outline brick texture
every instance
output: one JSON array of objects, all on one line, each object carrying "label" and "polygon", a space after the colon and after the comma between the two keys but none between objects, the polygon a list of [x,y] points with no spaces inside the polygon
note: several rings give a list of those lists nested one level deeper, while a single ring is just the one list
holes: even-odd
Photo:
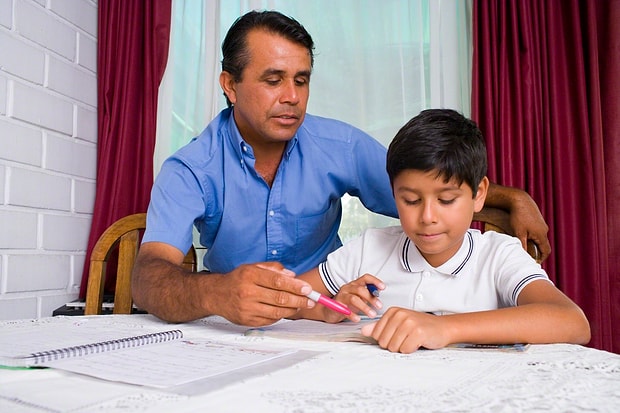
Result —
[{"label": "brick texture", "polygon": [[90,227],[94,202],[96,170],[97,112],[96,56],[97,52],[97,0],[45,1],[22,1],[0,0],[0,138],[0,319],[32,318],[50,316],[55,308],[77,297]]}]

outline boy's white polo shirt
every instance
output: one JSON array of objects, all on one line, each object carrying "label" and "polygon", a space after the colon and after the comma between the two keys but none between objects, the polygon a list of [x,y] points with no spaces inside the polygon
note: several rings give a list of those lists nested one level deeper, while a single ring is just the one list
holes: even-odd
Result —
[{"label": "boy's white polo shirt", "polygon": [[405,307],[418,311],[445,314],[490,310],[505,307],[516,306],[517,297],[523,288],[532,281],[540,279],[550,281],[545,271],[528,255],[517,238],[491,231],[483,233],[473,229],[467,231],[460,249],[449,261],[437,268],[432,267],[424,258],[399,226],[393,227],[368,229],[361,236],[328,255],[327,260],[319,266],[320,275],[328,291],[335,295],[341,286],[368,273],[380,278],[386,285],[380,296],[383,306],[381,313],[391,306]]}]

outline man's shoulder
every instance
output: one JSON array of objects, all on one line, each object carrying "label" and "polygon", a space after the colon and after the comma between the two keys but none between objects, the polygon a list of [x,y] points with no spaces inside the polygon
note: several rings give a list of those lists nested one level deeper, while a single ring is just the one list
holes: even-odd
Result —
[{"label": "man's shoulder", "polygon": [[227,132],[230,111],[226,109],[219,113],[197,136],[192,138],[175,152],[172,156],[188,163],[193,163],[197,162],[204,163],[211,159],[223,145],[224,136]]},{"label": "man's shoulder", "polygon": [[340,120],[309,114],[307,113],[301,126],[298,133],[303,136],[305,134],[309,135],[315,138],[348,143],[358,139],[372,139],[367,133],[356,127],[350,124]]}]

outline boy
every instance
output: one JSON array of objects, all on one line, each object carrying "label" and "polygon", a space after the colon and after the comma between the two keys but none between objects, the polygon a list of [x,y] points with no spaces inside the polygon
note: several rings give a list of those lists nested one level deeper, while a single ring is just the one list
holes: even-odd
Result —
[{"label": "boy", "polygon": [[[580,308],[552,284],[544,270],[527,253],[516,238],[490,231],[483,234],[470,228],[473,214],[482,209],[488,188],[486,149],[482,135],[475,123],[452,110],[436,109],[423,111],[401,128],[390,145],[387,154],[387,169],[402,226],[367,230],[363,235],[330,254],[319,267],[299,276],[316,290],[347,304],[353,313],[349,318],[353,321],[360,321],[359,312],[374,318],[378,310],[385,309],[379,321],[363,327],[362,333],[375,339],[381,347],[394,352],[410,353],[421,347],[435,349],[454,343],[467,342],[484,344],[564,342],[586,344],[590,338],[589,323]],[[333,322],[339,322],[345,317],[319,304],[311,309],[301,309],[296,316]],[[381,290],[380,299],[368,292],[367,284],[373,284]]]}]

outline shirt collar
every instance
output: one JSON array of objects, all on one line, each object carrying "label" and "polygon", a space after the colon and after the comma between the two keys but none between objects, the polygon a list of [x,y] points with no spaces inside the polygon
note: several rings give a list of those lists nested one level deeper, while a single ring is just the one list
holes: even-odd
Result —
[{"label": "shirt collar", "polygon": [[[242,137],[234,120],[233,112],[233,108],[229,108],[230,113],[229,114],[227,132],[228,130],[228,136],[234,150],[240,160],[242,160],[245,154],[254,160],[253,148]],[[298,130],[291,140],[288,141],[285,150],[285,156],[289,158],[293,148],[297,145],[299,129]]]},{"label": "shirt collar", "polygon": [[456,277],[460,275],[465,267],[470,261],[473,251],[473,238],[471,232],[467,231],[461,246],[455,255],[442,265],[436,268],[432,267],[423,257],[413,242],[403,232],[403,238],[401,244],[401,263],[406,271],[411,272],[419,272],[430,269],[448,275]]}]

